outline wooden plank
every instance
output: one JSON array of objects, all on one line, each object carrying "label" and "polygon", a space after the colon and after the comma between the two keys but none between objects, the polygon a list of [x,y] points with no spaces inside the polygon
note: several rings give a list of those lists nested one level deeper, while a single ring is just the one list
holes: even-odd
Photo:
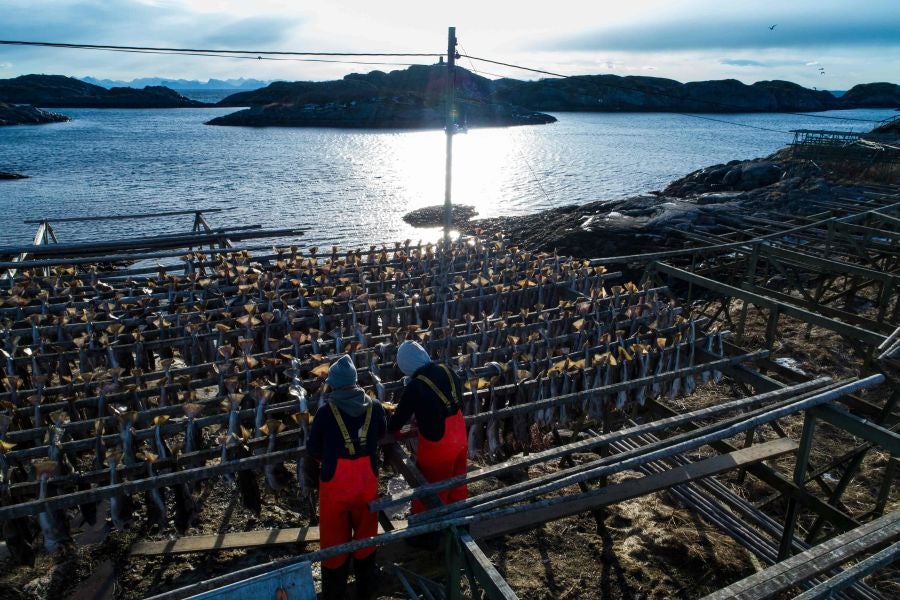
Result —
[{"label": "wooden plank", "polygon": [[815,576],[839,565],[866,551],[900,537],[900,511],[896,511],[831,539],[764,570],[706,596],[703,600],[722,600],[731,599],[749,600],[769,598]]},{"label": "wooden plank", "polygon": [[[848,530],[859,526],[859,522],[846,513],[823,501],[815,495],[796,485],[792,480],[776,470],[764,464],[757,463],[749,466],[747,472],[758,478],[782,494],[796,498],[806,508],[812,510],[826,519],[835,526]],[[664,415],[669,416],[678,415],[675,411],[655,400],[648,400],[649,406]],[[709,444],[720,452],[732,452],[737,448],[726,441],[722,440]],[[700,428],[695,425],[692,429]]]},{"label": "wooden plank", "polygon": [[823,405],[812,410],[815,416],[849,433],[872,443],[894,456],[900,456],[900,435],[865,419],[859,417],[837,407],[829,405]]},{"label": "wooden plank", "polygon": [[490,600],[518,600],[518,597],[503,577],[494,566],[490,560],[468,532],[458,530],[458,537],[466,559],[469,563],[479,584]]},{"label": "wooden plank", "polygon": [[170,216],[192,214],[199,212],[207,213],[224,211],[227,208],[207,208],[203,209],[197,209],[135,214],[111,215],[89,216],[57,218],[32,219],[22,221],[26,224],[36,224],[50,222],[56,223],[65,222],[95,221],[108,220],[116,220],[135,219],[165,217]]},{"label": "wooden plank", "polygon": [[591,492],[574,495],[568,500],[551,506],[538,506],[533,509],[499,519],[480,522],[472,525],[471,532],[474,538],[487,538],[507,534],[539,525],[546,522],[579,514],[607,505],[627,500],[678,485],[781,456],[797,450],[797,444],[788,438],[775,440],[675,468],[656,474],[595,490]]},{"label": "wooden plank", "polygon": [[[131,556],[144,555],[178,554],[185,553],[218,551],[234,549],[254,548],[301,543],[318,543],[320,539],[319,526],[307,526],[295,528],[273,529],[206,535],[187,536],[165,541],[142,541],[132,545],[129,552]],[[393,528],[406,528],[406,521],[391,521]],[[385,529],[379,526],[379,533],[384,533]]]},{"label": "wooden plank", "polygon": [[817,585],[795,598],[794,600],[817,600],[834,597],[833,594],[852,585],[857,581],[871,573],[892,563],[900,554],[900,541],[885,549],[859,562],[855,565],[843,571],[834,577]]}]

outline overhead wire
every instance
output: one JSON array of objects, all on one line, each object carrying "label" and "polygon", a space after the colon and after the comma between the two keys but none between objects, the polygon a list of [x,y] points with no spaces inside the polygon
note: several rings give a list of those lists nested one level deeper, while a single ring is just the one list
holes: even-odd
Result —
[{"label": "overhead wire", "polygon": [[302,62],[331,63],[347,64],[368,65],[409,66],[415,66],[422,63],[391,62],[371,61],[358,61],[334,59],[308,58],[295,58],[263,56],[208,54],[200,52],[179,52],[123,49],[109,49],[106,51],[125,53],[145,54],[179,56],[195,56],[237,60],[281,61]]},{"label": "overhead wire", "polygon": [[[518,145],[514,145],[522,161],[531,173],[533,179],[548,203],[552,204],[552,200],[543,185],[535,170],[528,159],[519,147]],[[493,76],[503,77],[499,75],[491,73],[485,73],[478,70],[471,59],[469,57],[469,63],[473,72],[480,74],[489,74]],[[462,56],[466,56],[468,58],[466,49],[460,43],[460,47],[463,51]]]},{"label": "overhead wire", "polygon": [[231,50],[163,47],[141,46],[127,46],[103,44],[81,44],[34,41],[0,40],[0,45],[36,46],[43,47],[77,49],[122,51],[120,50],[139,51],[169,52],[173,53],[184,52],[224,55],[234,54],[239,55],[305,56],[329,56],[362,57],[442,57],[445,53],[417,53],[355,52],[326,52],[251,50]]}]

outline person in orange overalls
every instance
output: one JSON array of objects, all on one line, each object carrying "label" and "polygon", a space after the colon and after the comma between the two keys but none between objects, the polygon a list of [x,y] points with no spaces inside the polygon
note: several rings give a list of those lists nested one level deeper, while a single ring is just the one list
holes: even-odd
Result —
[{"label": "person in orange overalls", "polygon": [[[398,404],[389,421],[389,430],[395,432],[402,428],[414,413],[418,430],[417,466],[428,482],[442,481],[454,476],[465,474],[467,470],[467,436],[462,408],[462,388],[460,380],[454,371],[445,365],[432,362],[424,348],[414,341],[404,341],[398,349],[397,363],[401,370],[409,379]],[[437,493],[442,502],[446,504],[468,498],[468,490],[466,484]],[[412,501],[412,513],[424,512],[425,507],[417,498]]]},{"label": "person in orange overalls", "polygon": [[[330,367],[326,382],[331,388],[326,401],[316,412],[306,446],[308,455],[321,463],[319,491],[320,545],[322,549],[355,540],[376,536],[378,526],[377,513],[369,512],[368,503],[376,498],[378,469],[377,455],[378,443],[386,429],[386,414],[380,402],[370,399],[357,384],[357,371],[349,355],[344,355]],[[350,564],[349,553],[322,560],[322,597],[327,600],[345,598]],[[352,553],[358,600],[367,600],[374,595],[376,584],[375,547],[370,547]]]}]

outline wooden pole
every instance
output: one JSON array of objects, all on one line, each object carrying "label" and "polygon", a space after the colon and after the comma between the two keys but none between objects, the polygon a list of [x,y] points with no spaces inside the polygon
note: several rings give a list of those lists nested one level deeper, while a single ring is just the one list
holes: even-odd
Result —
[{"label": "wooden pole", "polygon": [[452,226],[452,202],[451,198],[452,180],[452,142],[455,124],[455,64],[456,44],[455,27],[448,27],[448,37],[446,97],[446,122],[445,126],[446,144],[445,185],[444,218],[444,238],[445,246],[449,246],[450,238],[450,230]]}]

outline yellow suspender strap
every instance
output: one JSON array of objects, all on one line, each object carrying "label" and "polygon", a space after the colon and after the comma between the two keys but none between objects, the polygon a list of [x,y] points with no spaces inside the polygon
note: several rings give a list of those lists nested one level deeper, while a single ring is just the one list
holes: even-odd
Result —
[{"label": "yellow suspender strap", "polygon": [[365,451],[366,444],[367,438],[367,434],[371,423],[371,419],[373,410],[373,402],[370,401],[367,408],[366,415],[361,431],[359,440],[361,449],[363,451]]},{"label": "yellow suspender strap", "polygon": [[[448,411],[452,408],[452,403],[438,386],[430,379],[425,376],[420,374],[415,378],[425,383],[440,399],[445,405]],[[451,377],[451,385],[455,390],[455,386],[453,383]]]},{"label": "yellow suspender strap", "polygon": [[459,394],[456,386],[454,377],[449,368],[444,364],[439,365],[444,369],[451,387],[452,393],[454,399],[457,403],[461,404],[461,398]]},{"label": "yellow suspender strap", "polygon": [[346,426],[341,416],[338,408],[334,404],[329,402],[330,407],[344,440],[345,445],[349,454],[353,457],[356,453],[356,450],[350,436]]}]

